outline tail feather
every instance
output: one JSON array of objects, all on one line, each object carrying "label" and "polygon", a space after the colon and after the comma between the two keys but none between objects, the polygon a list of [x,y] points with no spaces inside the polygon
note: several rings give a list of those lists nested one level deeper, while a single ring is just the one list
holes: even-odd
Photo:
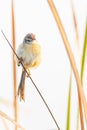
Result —
[{"label": "tail feather", "polygon": [[22,70],[21,78],[18,88],[18,95],[20,98],[20,100],[25,100],[25,94],[24,96],[25,86],[25,82],[26,74],[25,70]]}]

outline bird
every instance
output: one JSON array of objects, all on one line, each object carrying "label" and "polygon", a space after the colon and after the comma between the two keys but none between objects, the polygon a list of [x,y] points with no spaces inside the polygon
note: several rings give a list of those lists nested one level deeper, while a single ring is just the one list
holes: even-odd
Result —
[{"label": "bird", "polygon": [[[22,62],[23,66],[22,67],[22,72],[21,77],[18,88],[17,95],[19,96],[20,100],[25,100],[25,80],[27,76],[26,72],[27,71],[29,75],[28,76],[30,76],[30,70],[31,68],[35,68],[39,66],[41,62],[41,47],[36,39],[36,38],[35,34],[31,33],[28,33],[24,38],[22,43],[19,45],[17,50],[16,53],[18,57],[19,58],[16,58],[17,65],[20,66]],[[24,69],[23,67],[24,65]]]}]

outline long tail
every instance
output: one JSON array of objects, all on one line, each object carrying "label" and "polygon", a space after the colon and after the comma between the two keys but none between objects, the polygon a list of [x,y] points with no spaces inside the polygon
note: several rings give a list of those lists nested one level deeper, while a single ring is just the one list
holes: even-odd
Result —
[{"label": "long tail", "polygon": [[25,100],[25,94],[24,96],[25,92],[25,82],[26,74],[25,70],[22,70],[21,78],[18,88],[18,95],[20,98],[20,100]]}]

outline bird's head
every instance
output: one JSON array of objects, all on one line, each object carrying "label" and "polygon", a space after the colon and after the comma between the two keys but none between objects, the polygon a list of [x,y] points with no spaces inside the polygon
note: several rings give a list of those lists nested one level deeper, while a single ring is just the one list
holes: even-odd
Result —
[{"label": "bird's head", "polygon": [[24,44],[28,44],[32,43],[33,40],[36,40],[36,38],[34,34],[32,33],[27,34],[24,38],[23,42]]}]

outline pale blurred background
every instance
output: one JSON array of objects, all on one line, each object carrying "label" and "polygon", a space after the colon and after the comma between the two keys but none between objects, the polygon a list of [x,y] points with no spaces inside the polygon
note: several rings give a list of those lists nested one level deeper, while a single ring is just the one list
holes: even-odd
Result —
[{"label": "pale blurred background", "polygon": [[[15,25],[16,39],[16,49],[23,39],[26,34],[31,32],[35,33],[38,41],[42,48],[42,62],[40,66],[36,69],[31,69],[31,76],[41,92],[47,102],[55,117],[61,129],[61,130],[65,130],[66,126],[67,106],[68,91],[70,74],[71,70],[70,64],[63,42],[59,31],[57,27],[51,11],[47,2],[47,0],[14,0]],[[31,81],[27,78],[26,82],[25,101],[20,102],[18,98],[18,122],[27,130],[48,130],[57,129],[51,117],[42,100],[35,89]],[[54,0],[54,2],[58,11],[71,46],[76,62],[79,73],[80,69],[81,56],[83,47],[84,39],[85,28],[87,15],[87,0],[72,0],[75,11],[78,28],[79,36],[79,41],[80,49],[78,49],[78,43],[76,43],[75,31],[72,12],[71,4],[71,0]],[[14,119],[13,96],[13,80],[12,50],[8,45],[1,32],[0,33],[0,60],[1,58],[0,65],[0,109]],[[3,30],[10,42],[12,41],[11,32],[11,6],[12,0],[0,0],[0,29],[4,29]],[[77,98],[77,92],[76,83],[73,75],[72,86],[72,103],[71,108],[72,106],[71,113],[71,130],[76,130],[76,116],[78,99]],[[87,92],[87,67],[85,66],[84,80],[85,92]],[[17,87],[20,81],[21,71],[21,67],[17,67]],[[9,130],[13,130],[15,125],[6,120],[5,120],[9,127]],[[0,116],[0,130],[6,130],[6,129]],[[86,61],[85,65],[87,64]]]}]

